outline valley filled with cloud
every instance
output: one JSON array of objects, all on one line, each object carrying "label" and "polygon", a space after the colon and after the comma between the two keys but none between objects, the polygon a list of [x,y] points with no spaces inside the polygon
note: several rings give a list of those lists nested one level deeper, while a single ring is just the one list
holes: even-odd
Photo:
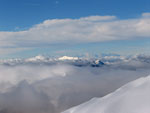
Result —
[{"label": "valley filled with cloud", "polygon": [[73,57],[67,57],[67,56],[59,58],[52,58],[41,56],[37,56],[32,58],[24,59],[17,59],[1,60],[0,63],[0,113],[60,113],[74,106],[78,105],[91,99],[95,97],[102,97],[114,91],[123,85],[133,80],[143,77],[147,76],[150,72],[149,67],[150,69],[150,57],[143,55],[138,55],[136,56],[125,57],[123,56],[106,56],[99,58],[92,59]]}]

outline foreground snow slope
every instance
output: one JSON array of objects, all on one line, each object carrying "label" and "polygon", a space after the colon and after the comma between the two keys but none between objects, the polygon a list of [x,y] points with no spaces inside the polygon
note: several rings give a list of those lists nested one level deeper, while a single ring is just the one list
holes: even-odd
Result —
[{"label": "foreground snow slope", "polygon": [[139,79],[129,83],[126,85],[120,88],[114,92],[104,97],[100,98],[95,98],[91,100],[76,107],[70,109],[62,113],[150,113],[150,76],[147,77]]}]

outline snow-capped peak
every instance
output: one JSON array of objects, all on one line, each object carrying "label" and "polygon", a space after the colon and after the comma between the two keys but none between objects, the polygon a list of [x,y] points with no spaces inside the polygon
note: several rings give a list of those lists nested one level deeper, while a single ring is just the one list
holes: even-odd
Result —
[{"label": "snow-capped peak", "polygon": [[26,59],[26,61],[34,61],[41,60],[41,61],[45,60],[45,57],[41,55],[36,56],[31,58]]},{"label": "snow-capped peak", "polygon": [[74,57],[65,56],[58,58],[58,60],[78,60],[78,57]]},{"label": "snow-capped peak", "polygon": [[120,88],[114,92],[101,98],[95,98],[91,100],[76,107],[70,109],[62,113],[150,113],[150,76],[147,77],[139,79],[129,83],[126,85]]}]

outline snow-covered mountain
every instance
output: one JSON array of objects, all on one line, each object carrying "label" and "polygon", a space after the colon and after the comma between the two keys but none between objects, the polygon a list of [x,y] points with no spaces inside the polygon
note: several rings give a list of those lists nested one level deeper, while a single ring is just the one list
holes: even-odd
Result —
[{"label": "snow-covered mountain", "polygon": [[0,64],[3,65],[13,65],[28,64],[45,64],[49,65],[61,63],[62,64],[66,64],[80,67],[84,66],[99,67],[104,65],[104,63],[98,59],[88,59],[75,57],[65,56],[60,57],[56,58],[47,57],[40,55],[34,57],[23,59],[14,59],[0,60]]},{"label": "snow-covered mountain", "polygon": [[76,57],[62,56],[64,57],[59,57],[58,60],[78,60],[80,58]]},{"label": "snow-covered mountain", "polygon": [[126,85],[120,88],[114,92],[101,98],[95,98],[91,100],[76,107],[74,107],[62,113],[150,113],[150,76],[147,77],[144,77],[129,83]]},{"label": "snow-covered mountain", "polygon": [[26,59],[27,62],[31,62],[40,60],[41,61],[45,61],[46,59],[44,56],[40,55],[30,58]]},{"label": "snow-covered mountain", "polygon": [[93,67],[97,67],[108,66],[114,68],[121,68],[135,70],[138,68],[142,68],[141,69],[146,67],[149,68],[150,66],[150,56],[141,55],[129,56],[106,56],[94,58],[78,57],[65,56],[59,57],[54,58],[46,56],[39,55],[34,57],[22,59],[10,59],[0,60],[0,65],[6,65],[10,66],[15,65],[23,65],[21,64],[27,65],[25,64],[39,65],[43,64],[43,65],[47,64],[46,65],[60,64],[71,65],[79,67],[86,67],[84,66]]}]

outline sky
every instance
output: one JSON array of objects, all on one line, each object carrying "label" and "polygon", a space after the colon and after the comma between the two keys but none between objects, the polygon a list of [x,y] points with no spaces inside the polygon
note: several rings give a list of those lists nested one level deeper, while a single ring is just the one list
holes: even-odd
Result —
[{"label": "sky", "polygon": [[125,55],[138,54],[150,54],[149,50],[150,48],[150,1],[148,0],[83,0],[0,0],[0,58],[30,57],[41,54],[42,55],[56,56],[63,55],[78,56],[86,54],[99,55],[103,53],[108,53]]}]

